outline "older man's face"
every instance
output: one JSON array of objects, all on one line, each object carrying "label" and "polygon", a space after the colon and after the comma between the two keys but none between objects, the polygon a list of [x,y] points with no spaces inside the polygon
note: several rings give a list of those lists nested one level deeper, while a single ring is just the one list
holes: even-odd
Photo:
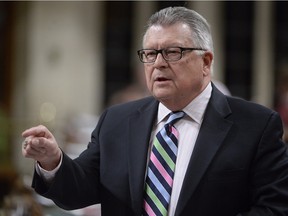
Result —
[{"label": "older man's face", "polygon": [[[162,55],[158,54],[156,61],[153,63],[144,63],[147,86],[153,96],[159,100],[170,109],[182,109],[204,90],[210,80],[210,74],[211,64],[213,56],[209,51],[202,55],[197,55],[195,51],[184,51],[182,58],[178,61],[172,62],[168,62],[163,59]],[[143,45],[143,49],[161,49],[171,47],[195,47],[193,43],[190,28],[185,24],[180,23],[170,26],[153,26],[148,29],[144,38]]]}]

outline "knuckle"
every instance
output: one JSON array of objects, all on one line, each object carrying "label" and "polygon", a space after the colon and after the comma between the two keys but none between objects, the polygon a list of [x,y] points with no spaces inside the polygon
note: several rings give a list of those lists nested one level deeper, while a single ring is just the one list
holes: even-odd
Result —
[{"label": "knuckle", "polygon": [[39,129],[44,130],[46,130],[46,127],[43,125],[39,125]]}]

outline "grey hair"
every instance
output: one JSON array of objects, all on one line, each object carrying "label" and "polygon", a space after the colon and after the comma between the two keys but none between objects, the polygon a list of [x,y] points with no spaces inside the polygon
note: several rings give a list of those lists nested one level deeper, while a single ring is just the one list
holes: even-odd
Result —
[{"label": "grey hair", "polygon": [[148,21],[146,28],[146,32],[143,39],[145,39],[146,34],[150,27],[156,25],[165,26],[169,26],[178,23],[183,23],[187,24],[190,28],[192,33],[192,40],[195,46],[214,52],[213,46],[213,42],[209,23],[207,22],[205,18],[193,10],[183,7],[167,7],[153,14]]}]

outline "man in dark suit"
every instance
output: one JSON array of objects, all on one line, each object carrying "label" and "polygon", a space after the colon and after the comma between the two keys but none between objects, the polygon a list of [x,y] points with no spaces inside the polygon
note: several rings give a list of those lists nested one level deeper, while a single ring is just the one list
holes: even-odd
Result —
[{"label": "man in dark suit", "polygon": [[[281,139],[283,133],[281,120],[277,113],[265,107],[239,99],[223,95],[211,82],[213,55],[213,45],[209,25],[203,17],[194,11],[181,7],[166,8],[154,14],[150,19],[143,40],[143,49],[138,51],[139,58],[144,64],[147,86],[153,96],[108,108],[102,114],[87,149],[77,158],[73,160],[60,150],[54,137],[46,127],[42,126],[33,127],[23,132],[25,139],[22,151],[25,157],[32,158],[38,162],[32,185],[38,193],[53,200],[57,205],[65,209],[80,208],[101,202],[102,216],[112,216],[152,215],[168,211],[164,215],[191,216],[234,216],[248,216],[288,215],[288,161],[285,146]],[[171,130],[178,131],[177,141],[178,149],[176,166],[172,178],[173,184],[169,195],[167,211],[153,202],[151,194],[163,187],[155,183],[148,192],[152,179],[149,158],[154,155],[154,138],[162,128],[171,111],[175,112],[184,110],[185,116],[176,122]],[[164,203],[160,197],[159,202]]]}]

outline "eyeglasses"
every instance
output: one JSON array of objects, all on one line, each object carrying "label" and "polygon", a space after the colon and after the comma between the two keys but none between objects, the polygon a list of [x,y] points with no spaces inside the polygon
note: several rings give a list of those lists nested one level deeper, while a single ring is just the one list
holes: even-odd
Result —
[{"label": "eyeglasses", "polygon": [[151,63],[155,62],[159,53],[161,53],[162,57],[167,61],[174,62],[172,61],[177,61],[181,59],[184,51],[191,51],[198,50],[207,51],[206,49],[200,48],[192,48],[174,47],[171,47],[167,48],[158,50],[154,49],[142,49],[137,51],[137,53],[141,62],[146,63]]}]

